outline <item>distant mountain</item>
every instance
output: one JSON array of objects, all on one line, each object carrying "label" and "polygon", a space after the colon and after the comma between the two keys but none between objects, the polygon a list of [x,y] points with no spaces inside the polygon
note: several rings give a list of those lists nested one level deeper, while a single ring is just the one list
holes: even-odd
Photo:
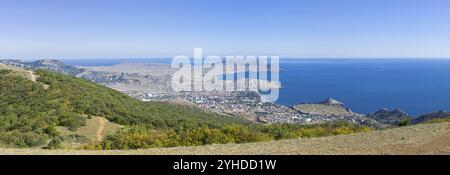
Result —
[{"label": "distant mountain", "polygon": [[[136,83],[135,81],[137,74],[116,73],[114,72],[96,71],[88,70],[83,68],[79,68],[74,66],[68,65],[59,60],[47,59],[39,60],[31,62],[21,61],[22,60],[3,59],[5,60],[0,60],[0,64],[3,64],[22,68],[35,70],[42,69],[73,76],[85,79],[90,80],[99,84],[103,84],[103,85],[120,83],[123,84],[129,84]],[[141,82],[137,82],[138,84]]]},{"label": "distant mountain", "polygon": [[413,124],[418,124],[430,121],[434,119],[441,119],[450,117],[450,113],[446,111],[438,111],[434,112],[422,115],[417,118],[413,120],[412,121]]},{"label": "distant mountain", "polygon": [[331,105],[332,105],[345,107],[343,102],[336,100],[330,97],[321,102],[316,103],[318,104]]},{"label": "distant mountain", "polygon": [[411,117],[405,112],[400,109],[398,109],[391,111],[387,109],[383,108],[373,113],[367,115],[368,118],[371,118],[377,121],[385,124],[394,125],[399,125],[400,123],[401,122],[405,120],[411,119]]},{"label": "distant mountain", "polygon": [[14,60],[8,59],[10,60],[0,60],[0,63],[13,66],[30,69],[36,70],[39,69],[43,69],[59,73],[75,76],[85,71],[84,69],[78,68],[73,66],[67,65],[62,62],[58,60],[47,59],[39,60],[31,62],[27,62],[19,60]]}]

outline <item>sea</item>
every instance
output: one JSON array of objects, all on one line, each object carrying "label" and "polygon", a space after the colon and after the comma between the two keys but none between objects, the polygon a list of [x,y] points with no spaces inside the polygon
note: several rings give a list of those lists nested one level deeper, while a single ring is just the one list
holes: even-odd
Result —
[{"label": "sea", "polygon": [[[305,102],[318,102],[330,97],[343,102],[348,107],[352,109],[352,111],[364,114],[374,112],[382,108],[393,109],[401,109],[412,115],[416,116],[427,113],[440,110],[450,110],[450,59],[296,59],[290,58],[280,60],[280,79],[282,87],[280,90],[280,95],[276,103],[283,105],[290,106]],[[77,66],[106,66],[124,63],[147,63],[170,64],[171,59],[160,58],[143,59],[66,59],[60,60],[67,64]]]}]

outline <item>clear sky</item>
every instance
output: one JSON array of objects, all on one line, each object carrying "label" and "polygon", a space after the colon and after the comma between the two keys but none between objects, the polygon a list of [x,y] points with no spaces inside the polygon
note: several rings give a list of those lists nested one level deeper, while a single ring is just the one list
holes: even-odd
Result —
[{"label": "clear sky", "polygon": [[204,48],[205,54],[231,55],[278,55],[282,57],[305,58],[450,58],[450,0],[444,0],[126,0],[0,0],[0,58],[121,58],[170,57],[181,54],[192,55],[194,46]]}]

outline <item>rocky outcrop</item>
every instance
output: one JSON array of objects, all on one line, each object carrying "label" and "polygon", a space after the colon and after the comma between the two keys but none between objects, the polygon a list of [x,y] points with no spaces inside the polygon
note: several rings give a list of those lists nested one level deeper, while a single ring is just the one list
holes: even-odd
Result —
[{"label": "rocky outcrop", "polygon": [[367,115],[368,118],[371,118],[381,123],[392,125],[399,125],[400,123],[401,122],[405,120],[411,119],[411,118],[407,113],[400,109],[398,109],[391,111],[385,108],[384,108],[372,113]]},{"label": "rocky outcrop", "polygon": [[325,101],[319,102],[317,104],[331,105],[340,106],[344,106],[343,102],[341,102],[332,98],[328,97],[330,98],[325,99]]},{"label": "rocky outcrop", "polygon": [[447,118],[450,117],[450,113],[446,111],[438,111],[434,112],[422,115],[412,121],[413,124],[418,124],[422,123],[435,119]]},{"label": "rocky outcrop", "polygon": [[379,122],[373,119],[369,118],[362,114],[355,113],[353,112],[341,102],[332,98],[328,98],[325,100],[320,102],[314,103],[305,103],[294,106],[293,109],[294,109],[303,115],[305,115],[307,120],[300,123],[323,123],[340,121],[344,121],[352,123],[362,124],[376,128],[383,128],[387,126],[387,125]]},{"label": "rocky outcrop", "polygon": [[332,98],[327,98],[326,100],[321,102],[315,103],[302,103],[304,104],[295,105],[293,108],[301,113],[311,115],[327,115],[342,116],[347,116],[356,114],[354,113],[347,107],[341,102],[336,100]]}]

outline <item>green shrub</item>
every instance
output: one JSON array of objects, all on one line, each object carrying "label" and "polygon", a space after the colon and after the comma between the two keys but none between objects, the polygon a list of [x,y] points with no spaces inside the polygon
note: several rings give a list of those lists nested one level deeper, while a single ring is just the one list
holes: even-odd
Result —
[{"label": "green shrub", "polygon": [[60,134],[55,127],[56,126],[50,126],[45,129],[45,133],[50,136],[53,137],[59,136]]},{"label": "green shrub", "polygon": [[59,124],[60,126],[64,126],[68,128],[68,129],[72,131],[76,131],[79,127],[84,126],[86,126],[87,123],[85,119],[75,114],[67,113],[68,114],[64,114],[59,117]]},{"label": "green shrub", "polygon": [[63,148],[63,144],[62,139],[58,137],[55,137],[51,140],[50,141],[46,148],[49,149],[61,149]]},{"label": "green shrub", "polygon": [[430,124],[435,123],[439,123],[450,122],[450,117],[446,117],[448,118],[437,118],[430,120],[424,123]]},{"label": "green shrub", "polygon": [[33,147],[42,146],[46,143],[47,137],[35,133],[29,132],[24,133],[14,132],[10,132],[6,133],[2,133],[0,136],[0,139],[2,143],[15,147]]},{"label": "green shrub", "polygon": [[256,142],[304,137],[320,137],[333,135],[348,134],[370,131],[370,128],[354,124],[344,123],[343,122],[331,124],[309,125],[278,124],[262,125],[257,124],[248,126],[238,125],[231,125],[220,128],[196,127],[191,127],[161,130],[156,130],[142,126],[133,126],[125,128],[115,133],[108,135],[102,143],[92,145],[88,145],[83,148],[88,149],[128,149],[151,148],[164,147],[187,146],[194,146],[211,144],[242,143]]},{"label": "green shrub", "polygon": [[408,118],[409,119],[405,119],[399,122],[399,126],[403,127],[404,126],[410,126],[412,123],[412,119]]}]

